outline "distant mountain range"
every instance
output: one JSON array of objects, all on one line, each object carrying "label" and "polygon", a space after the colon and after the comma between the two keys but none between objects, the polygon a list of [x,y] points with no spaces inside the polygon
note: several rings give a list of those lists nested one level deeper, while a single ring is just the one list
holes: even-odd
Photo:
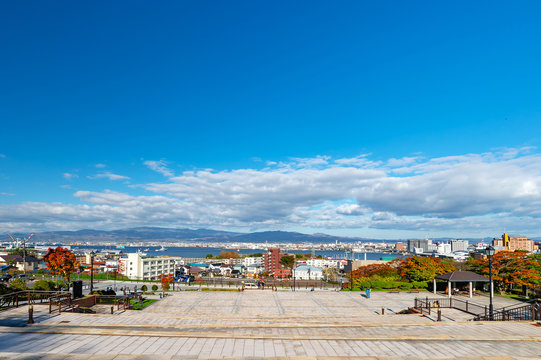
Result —
[{"label": "distant mountain range", "polygon": [[[192,241],[197,242],[218,242],[231,243],[235,242],[250,243],[315,243],[354,242],[361,241],[366,242],[371,241],[375,242],[382,241],[392,242],[407,241],[407,239],[395,240],[389,240],[355,237],[346,237],[323,234],[305,234],[296,232],[278,231],[271,231],[243,233],[204,229],[179,229],[152,227],[133,228],[108,231],[87,229],[75,231],[56,231],[36,233],[31,240],[36,242],[57,243],[102,242],[118,243],[133,242],[156,242],[160,241],[173,242],[177,241],[182,242]],[[449,237],[433,239],[436,243],[454,239]],[[465,238],[472,243],[478,243],[481,239]],[[29,234],[11,234],[17,237],[21,238]],[[6,239],[0,241],[7,242],[11,239],[6,234]],[[493,239],[485,238],[485,242]]]},{"label": "distant mountain range", "polygon": [[[273,243],[302,243],[306,242],[317,243],[368,241],[382,241],[375,239],[344,237],[322,234],[305,234],[296,232],[276,231],[271,231],[247,233],[241,233],[203,229],[176,229],[151,227],[134,228],[108,231],[87,229],[75,231],[56,231],[36,233],[31,240],[35,242],[60,243],[97,242],[110,242],[114,243],[135,242],[151,242],[162,241],[173,242],[177,241],[210,242],[243,242],[262,243],[266,242]],[[11,234],[17,237],[23,238],[24,234]]]}]

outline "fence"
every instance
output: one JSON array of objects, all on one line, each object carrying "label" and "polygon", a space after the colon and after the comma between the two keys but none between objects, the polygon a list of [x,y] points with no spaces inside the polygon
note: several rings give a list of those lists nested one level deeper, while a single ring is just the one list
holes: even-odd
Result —
[{"label": "fence", "polygon": [[50,297],[49,302],[49,313],[51,314],[55,312],[62,313],[60,312],[71,310],[73,309],[72,304],[72,298],[70,293],[65,293],[61,294],[56,294]]},{"label": "fence", "polygon": [[485,313],[479,314],[473,319],[476,321],[515,321],[524,320],[528,321],[541,320],[541,306],[537,300],[533,300],[535,301],[528,303],[525,305],[523,304],[511,306],[506,307],[495,310],[492,315]]},{"label": "fence", "polygon": [[484,312],[488,314],[488,310],[487,306],[479,305],[465,300],[453,298],[427,298],[415,298],[415,303],[414,307],[422,313],[426,313],[430,315],[432,309],[436,308],[451,308],[459,310],[473,315],[477,315]]},{"label": "fence", "polygon": [[63,294],[70,294],[65,292],[37,291],[19,291],[13,293],[2,295],[0,297],[0,309],[4,310],[9,308],[16,307],[24,305],[32,305],[40,303],[49,303],[51,297],[56,295]]}]

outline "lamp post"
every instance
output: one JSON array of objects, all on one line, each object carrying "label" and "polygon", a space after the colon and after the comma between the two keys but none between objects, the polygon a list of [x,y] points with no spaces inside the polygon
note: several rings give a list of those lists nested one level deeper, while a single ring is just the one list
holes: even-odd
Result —
[{"label": "lamp post", "polygon": [[490,298],[489,307],[489,318],[491,321],[494,320],[493,313],[493,292],[492,271],[492,258],[495,252],[495,251],[494,247],[490,246],[488,247],[487,247],[485,251],[487,256],[489,260],[489,289],[490,293],[489,300]]},{"label": "lamp post", "polygon": [[94,255],[95,255],[94,251],[92,251],[90,252],[91,262],[90,273],[91,277],[90,288],[90,294],[92,294],[93,290],[93,265]]},{"label": "lamp post", "polygon": [[292,268],[293,276],[293,291],[297,291],[295,290],[296,288],[296,284],[295,280],[296,282],[295,272],[295,268]]}]

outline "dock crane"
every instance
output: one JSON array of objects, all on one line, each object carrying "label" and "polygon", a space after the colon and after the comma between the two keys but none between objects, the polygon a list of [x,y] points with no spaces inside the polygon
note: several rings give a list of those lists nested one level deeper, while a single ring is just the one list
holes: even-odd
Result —
[{"label": "dock crane", "polygon": [[[23,270],[26,275],[26,243],[31,239],[34,234],[35,233],[31,233],[28,237],[22,239],[23,249]],[[8,234],[13,241],[14,243],[14,247],[16,247],[18,249],[20,247],[21,239],[19,238],[15,238],[10,234],[8,232]]]}]

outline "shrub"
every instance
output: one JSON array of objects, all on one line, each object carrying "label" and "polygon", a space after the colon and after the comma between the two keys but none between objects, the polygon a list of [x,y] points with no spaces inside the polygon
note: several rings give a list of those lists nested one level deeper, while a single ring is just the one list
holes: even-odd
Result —
[{"label": "shrub", "polygon": [[58,281],[55,287],[57,291],[58,290],[62,291],[60,290],[64,289],[69,289],[69,287],[67,283],[68,282],[62,281]]},{"label": "shrub", "polygon": [[7,294],[11,292],[11,290],[6,284],[0,283],[0,295],[2,295]]},{"label": "shrub", "polygon": [[149,289],[148,288],[146,285],[142,285],[141,288],[142,291],[145,292]]},{"label": "shrub", "polygon": [[158,287],[155,283],[153,286],[152,284],[152,289],[153,291],[157,291],[158,289]]},{"label": "shrub", "polygon": [[39,280],[35,282],[33,288],[34,290],[49,291],[51,290],[51,285],[49,281],[45,280]]},{"label": "shrub", "polygon": [[10,288],[16,291],[20,291],[27,290],[27,287],[25,281],[22,279],[15,279],[10,282],[9,287]]},{"label": "shrub", "polygon": [[413,288],[418,289],[424,289],[428,287],[428,282],[426,281],[415,281],[411,282]]},{"label": "shrub", "polygon": [[401,288],[399,289],[405,290],[409,290],[413,288],[413,284],[411,283],[406,282],[402,282],[399,287]]}]

